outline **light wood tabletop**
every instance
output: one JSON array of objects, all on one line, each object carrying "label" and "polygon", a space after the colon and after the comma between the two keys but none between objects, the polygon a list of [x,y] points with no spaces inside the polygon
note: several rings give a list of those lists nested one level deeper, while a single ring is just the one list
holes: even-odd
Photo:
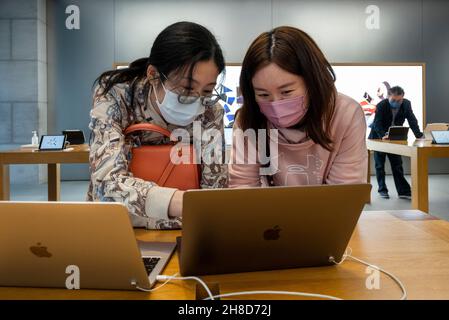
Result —
[{"label": "light wood tabletop", "polygon": [[449,145],[437,145],[428,140],[418,139],[410,139],[407,141],[395,141],[375,139],[367,139],[367,146],[368,150],[382,152],[404,156],[411,158],[411,176],[412,182],[411,186],[412,196],[412,208],[425,212],[429,212],[428,187],[428,162],[429,158],[442,158],[449,157]]},{"label": "light wood tabletop", "polygon": [[[353,256],[363,259],[396,275],[406,287],[409,299],[449,299],[449,223],[416,210],[406,211],[364,211],[349,244],[353,251]],[[343,264],[337,266],[313,268],[304,268],[208,276],[201,277],[209,284],[218,284],[220,293],[226,293],[253,290],[274,290],[299,291],[331,295],[346,299],[400,299],[401,291],[394,281],[382,274],[379,289],[367,290],[366,283],[367,279],[366,266],[347,259]],[[157,291],[150,293],[128,291],[78,290],[0,287],[0,299],[195,299],[195,281],[172,281]],[[181,231],[149,231],[135,228],[136,237],[141,240],[174,241],[177,236],[181,235]],[[173,275],[179,271],[178,257],[175,253],[162,274]],[[297,299],[298,297],[267,295],[235,297],[235,298],[268,299]]]},{"label": "light wood tabletop", "polygon": [[10,200],[10,184],[9,165],[16,164],[47,164],[48,170],[48,201],[59,201],[60,197],[60,163],[88,163],[89,159],[89,147],[86,143],[82,145],[73,145],[64,150],[56,151],[38,151],[37,148],[22,148],[6,151],[0,151],[0,200]]}]

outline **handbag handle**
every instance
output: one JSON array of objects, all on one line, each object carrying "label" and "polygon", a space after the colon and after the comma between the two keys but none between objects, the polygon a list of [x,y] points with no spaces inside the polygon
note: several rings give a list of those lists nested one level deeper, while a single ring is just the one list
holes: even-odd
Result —
[{"label": "handbag handle", "polygon": [[135,124],[131,125],[124,130],[124,134],[127,135],[133,133],[137,131],[145,131],[156,132],[161,134],[169,138],[170,138],[171,134],[172,133],[168,130],[156,125],[148,123],[138,123],[140,124]]}]

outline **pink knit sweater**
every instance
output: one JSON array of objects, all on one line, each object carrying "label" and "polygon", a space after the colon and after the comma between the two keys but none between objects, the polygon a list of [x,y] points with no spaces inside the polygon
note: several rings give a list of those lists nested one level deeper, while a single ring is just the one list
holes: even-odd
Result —
[{"label": "pink knit sweater", "polygon": [[[331,134],[334,149],[331,153],[305,136],[305,132],[295,129],[278,129],[278,143],[277,171],[273,176],[274,184],[278,186],[309,185],[355,183],[365,183],[367,176],[368,155],[366,145],[366,124],[364,114],[359,104],[351,98],[342,94],[338,94],[331,130]],[[266,185],[266,177],[260,174],[260,163],[252,164],[235,164],[235,156],[237,152],[234,144],[231,154],[231,159],[234,163],[229,164],[229,187],[254,187]],[[269,128],[273,128],[273,124],[269,124]]]}]

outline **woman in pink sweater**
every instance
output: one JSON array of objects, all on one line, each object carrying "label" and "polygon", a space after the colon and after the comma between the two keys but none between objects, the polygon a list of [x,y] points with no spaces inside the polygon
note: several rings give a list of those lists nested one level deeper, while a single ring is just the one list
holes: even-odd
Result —
[{"label": "woman in pink sweater", "polygon": [[[234,140],[229,167],[229,187],[253,187],[271,185],[277,186],[358,183],[366,183],[367,171],[366,124],[363,111],[356,101],[336,91],[334,70],[312,38],[301,30],[291,27],[278,27],[269,32],[262,33],[250,46],[243,61],[240,83],[244,104],[237,114],[234,126]],[[258,143],[252,138],[250,132],[257,133]],[[257,156],[252,158],[250,150],[257,150]],[[239,137],[243,131],[246,139],[239,141]],[[268,138],[263,134],[268,131]],[[269,150],[268,157],[265,149]]]}]

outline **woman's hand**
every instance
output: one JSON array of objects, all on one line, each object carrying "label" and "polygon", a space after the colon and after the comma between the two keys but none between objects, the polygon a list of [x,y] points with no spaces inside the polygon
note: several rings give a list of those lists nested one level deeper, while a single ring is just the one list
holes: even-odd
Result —
[{"label": "woman's hand", "polygon": [[183,216],[182,215],[182,204],[184,191],[179,191],[178,189],[173,195],[170,202],[168,210],[168,214],[169,218],[174,218]]}]

